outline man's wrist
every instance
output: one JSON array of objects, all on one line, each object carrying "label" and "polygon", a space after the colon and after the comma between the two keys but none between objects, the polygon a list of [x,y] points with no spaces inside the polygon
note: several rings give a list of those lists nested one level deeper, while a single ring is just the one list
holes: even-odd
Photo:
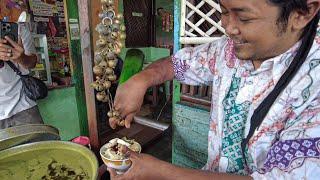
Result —
[{"label": "man's wrist", "polygon": [[158,164],[157,165],[158,168],[156,168],[157,170],[157,172],[159,179],[166,180],[172,179],[172,174],[174,174],[174,171],[176,167],[173,165],[164,161],[160,160]]}]

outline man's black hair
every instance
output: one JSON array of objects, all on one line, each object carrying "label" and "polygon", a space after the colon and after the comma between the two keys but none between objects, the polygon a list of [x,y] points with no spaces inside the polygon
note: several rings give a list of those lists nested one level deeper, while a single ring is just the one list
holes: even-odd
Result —
[{"label": "man's black hair", "polygon": [[[270,3],[280,8],[280,12],[278,16],[277,24],[278,24],[281,31],[282,32],[286,30],[286,27],[290,16],[292,12],[298,10],[304,12],[308,12],[307,0],[266,0]],[[308,28],[309,27],[305,28],[308,29]]]}]

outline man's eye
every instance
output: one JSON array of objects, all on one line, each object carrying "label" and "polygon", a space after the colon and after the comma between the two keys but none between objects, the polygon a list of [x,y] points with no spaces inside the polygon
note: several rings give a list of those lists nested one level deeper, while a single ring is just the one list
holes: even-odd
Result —
[{"label": "man's eye", "polygon": [[222,10],[221,15],[225,16],[229,15],[229,12],[227,11],[223,11]]},{"label": "man's eye", "polygon": [[251,19],[239,18],[239,21],[245,23],[247,23],[251,21]]}]

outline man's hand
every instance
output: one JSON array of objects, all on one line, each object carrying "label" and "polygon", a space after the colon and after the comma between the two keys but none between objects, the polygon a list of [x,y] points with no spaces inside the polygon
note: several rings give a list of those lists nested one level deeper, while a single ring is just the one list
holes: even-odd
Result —
[{"label": "man's hand", "polygon": [[[145,154],[140,154],[132,152],[131,151],[130,158],[131,162],[132,160],[132,165],[126,173],[122,175],[117,175],[114,169],[108,168],[108,170],[110,174],[111,180],[142,180],[159,179],[163,179],[159,177],[161,176],[157,172],[157,168],[158,170],[163,163],[163,162],[149,155]],[[157,175],[159,175],[158,177],[157,179]]]},{"label": "man's hand", "polygon": [[5,39],[0,39],[0,59],[4,61],[8,61],[11,60],[12,62],[21,63],[23,59],[24,55],[24,49],[20,38],[18,43],[15,42],[7,36],[6,35]]},{"label": "man's hand", "polygon": [[[118,87],[117,91],[116,92],[114,103],[115,110],[119,111],[120,112],[120,116],[125,119],[125,124],[126,128],[130,128],[130,125],[133,120],[133,118],[137,112],[139,112],[144,99],[144,96],[148,87],[147,83],[144,80],[143,76],[142,76],[138,74],[131,78],[126,82]],[[115,129],[117,125],[117,120],[113,118],[110,118],[109,121],[111,128]]]},{"label": "man's hand", "polygon": [[[116,112],[117,111],[120,113],[121,117],[125,119],[125,127],[129,128],[135,114],[140,111],[141,106],[143,102],[144,96],[148,88],[152,86],[160,84],[168,80],[173,80],[174,76],[173,64],[170,57],[166,57],[151,64],[146,69],[135,75],[122,85],[118,87],[116,94],[114,104]],[[112,128],[116,128],[117,124],[117,120],[113,118],[109,118],[109,123]]]},{"label": "man's hand", "polygon": [[206,180],[220,179],[227,180],[235,180],[233,179],[242,180],[246,180],[253,179],[249,176],[244,176],[222,173],[216,173],[208,171],[184,168],[173,165],[164,161],[162,161],[151,156],[146,154],[140,154],[131,152],[130,157],[132,164],[128,171],[121,175],[117,175],[114,169],[108,168],[110,174],[111,180],[193,180],[197,179]]}]

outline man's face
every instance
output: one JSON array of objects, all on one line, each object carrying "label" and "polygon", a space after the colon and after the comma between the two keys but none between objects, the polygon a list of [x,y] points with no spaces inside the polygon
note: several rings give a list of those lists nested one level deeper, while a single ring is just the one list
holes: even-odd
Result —
[{"label": "man's face", "polygon": [[280,12],[279,8],[267,2],[267,0],[221,0],[222,18],[222,25],[226,30],[227,33],[234,42],[236,55],[239,59],[246,60],[263,61],[272,57],[274,57],[283,53],[291,47],[298,39],[297,33],[291,32],[290,28],[286,28],[286,32],[281,32],[281,27],[276,23]]}]

